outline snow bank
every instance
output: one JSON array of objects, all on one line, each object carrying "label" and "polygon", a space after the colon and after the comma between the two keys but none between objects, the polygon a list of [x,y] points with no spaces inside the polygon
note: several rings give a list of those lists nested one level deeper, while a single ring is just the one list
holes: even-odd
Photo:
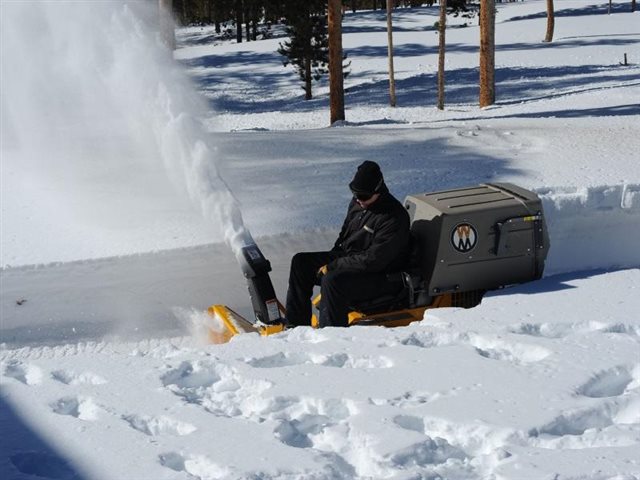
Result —
[{"label": "snow bank", "polygon": [[546,275],[603,268],[640,267],[640,184],[623,184],[619,185],[584,188],[549,188],[536,190],[542,200],[550,235],[551,247],[547,262]]}]

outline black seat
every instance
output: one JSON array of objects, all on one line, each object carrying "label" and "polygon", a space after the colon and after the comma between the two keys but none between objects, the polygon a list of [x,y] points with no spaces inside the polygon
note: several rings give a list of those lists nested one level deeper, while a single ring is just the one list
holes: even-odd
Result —
[{"label": "black seat", "polygon": [[387,274],[387,280],[391,283],[397,284],[397,292],[393,294],[371,299],[363,302],[359,302],[351,306],[352,309],[366,314],[386,313],[391,311],[409,308],[414,308],[431,304],[432,300],[427,291],[422,277],[420,273],[421,257],[421,245],[412,232],[410,241],[408,258],[406,267],[404,271],[391,273]]}]

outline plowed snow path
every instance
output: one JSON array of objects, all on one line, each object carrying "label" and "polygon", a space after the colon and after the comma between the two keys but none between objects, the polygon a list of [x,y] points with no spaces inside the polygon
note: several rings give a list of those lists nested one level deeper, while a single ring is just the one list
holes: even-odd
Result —
[{"label": "plowed snow path", "polygon": [[[195,248],[165,251],[152,254],[2,270],[2,341],[11,346],[39,343],[64,343],[85,340],[99,340],[106,336],[117,335],[129,339],[181,335],[188,332],[184,309],[203,310],[215,302],[231,306],[244,316],[253,317],[246,286],[233,255],[226,246],[218,244]],[[553,188],[537,189],[542,198],[551,239],[551,248],[546,269],[547,274],[640,266],[640,185],[613,185],[587,188]],[[337,233],[331,229],[291,235],[277,235],[260,239],[258,243],[273,266],[272,280],[280,298],[284,300],[290,258],[297,251],[330,249]]]}]

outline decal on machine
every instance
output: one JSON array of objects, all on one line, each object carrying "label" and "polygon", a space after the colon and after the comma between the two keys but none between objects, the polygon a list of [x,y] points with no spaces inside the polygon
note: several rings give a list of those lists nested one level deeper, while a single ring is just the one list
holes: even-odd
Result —
[{"label": "decal on machine", "polygon": [[251,260],[255,261],[261,259],[261,255],[258,249],[250,247],[246,249],[247,254]]},{"label": "decal on machine", "polygon": [[472,250],[476,246],[478,238],[477,232],[474,226],[468,223],[460,223],[455,226],[451,234],[451,242],[455,250],[462,253],[466,253]]},{"label": "decal on machine", "polygon": [[267,307],[268,316],[270,321],[275,321],[279,319],[280,317],[280,312],[277,300],[275,299],[271,299],[273,300],[268,300],[265,302]]}]

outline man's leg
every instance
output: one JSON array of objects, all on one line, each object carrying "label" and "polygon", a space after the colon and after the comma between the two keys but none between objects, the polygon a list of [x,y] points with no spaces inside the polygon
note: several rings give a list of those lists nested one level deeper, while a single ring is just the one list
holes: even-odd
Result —
[{"label": "man's leg", "polygon": [[335,253],[331,252],[303,252],[297,254],[292,258],[289,279],[289,283],[286,301],[286,312],[285,316],[288,325],[292,326],[311,325],[311,297],[313,293],[313,287],[318,284],[317,272],[321,267],[339,256]]},{"label": "man's leg", "polygon": [[321,283],[322,302],[319,322],[321,327],[331,326],[344,327],[348,326],[348,314],[350,310],[350,306],[356,303],[399,292],[398,283],[389,282],[385,273],[369,273],[332,271],[323,276]]}]

